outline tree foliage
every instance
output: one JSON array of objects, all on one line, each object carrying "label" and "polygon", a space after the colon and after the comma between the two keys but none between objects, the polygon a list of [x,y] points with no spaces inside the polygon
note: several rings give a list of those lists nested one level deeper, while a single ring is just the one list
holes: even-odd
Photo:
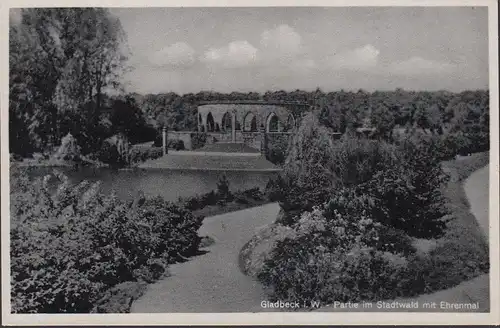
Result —
[{"label": "tree foliage", "polygon": [[[21,20],[19,24],[10,26],[10,42],[9,57],[10,71],[9,80],[11,124],[20,129],[11,129],[11,148],[18,148],[17,143],[29,143],[32,148],[38,150],[45,150],[60,144],[60,138],[70,132],[76,137],[79,142],[86,143],[90,140],[90,145],[81,144],[84,151],[90,147],[97,148],[99,140],[92,140],[100,137],[100,115],[106,93],[111,88],[116,90],[120,76],[124,68],[125,54],[125,36],[118,19],[112,16],[107,9],[97,8],[34,8],[21,10]],[[24,138],[18,131],[26,130],[28,134]]]}]

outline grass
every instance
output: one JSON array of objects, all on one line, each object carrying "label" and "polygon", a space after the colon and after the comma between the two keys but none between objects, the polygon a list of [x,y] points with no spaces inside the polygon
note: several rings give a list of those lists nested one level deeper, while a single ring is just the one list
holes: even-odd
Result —
[{"label": "grass", "polygon": [[240,271],[247,275],[255,277],[264,266],[264,262],[268,257],[277,242],[286,238],[293,229],[274,223],[261,228],[242,248],[239,253],[238,259],[238,263]]},{"label": "grass", "polygon": [[460,182],[466,179],[475,171],[485,166],[489,163],[489,152],[484,152],[480,153],[476,153],[466,157],[462,157],[459,159],[447,161],[443,162],[443,169],[450,174],[451,180],[449,181],[456,181]]},{"label": "grass", "polygon": [[227,152],[248,153],[260,153],[260,150],[254,148],[246,145],[247,144],[241,143],[224,143],[221,142],[213,144],[208,144],[201,148],[197,149],[197,151],[216,152]]},{"label": "grass", "polygon": [[268,161],[263,157],[259,156],[224,156],[180,155],[169,154],[155,160],[149,160],[138,165],[139,168],[175,169],[184,170],[198,170],[247,171],[279,171],[279,169],[273,164]]},{"label": "grass", "polygon": [[444,189],[443,193],[447,201],[446,205],[449,210],[451,219],[448,224],[445,234],[441,239],[437,241],[437,246],[429,253],[429,260],[435,268],[430,280],[426,282],[433,291],[451,287],[465,281],[476,277],[489,271],[489,257],[488,244],[475,217],[470,211],[470,206],[466,196],[463,183],[472,173],[488,164],[489,160],[488,153],[478,153],[464,159],[444,162],[443,167],[450,173],[450,180]]}]

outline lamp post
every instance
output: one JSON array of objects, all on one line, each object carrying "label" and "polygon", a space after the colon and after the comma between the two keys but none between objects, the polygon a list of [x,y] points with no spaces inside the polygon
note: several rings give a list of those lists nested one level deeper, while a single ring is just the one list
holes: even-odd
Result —
[{"label": "lamp post", "polygon": [[261,141],[261,156],[265,156],[267,148],[267,132],[265,127],[262,123],[260,127]]},{"label": "lamp post", "polygon": [[236,139],[236,110],[233,110],[231,120],[232,127],[231,134],[232,143],[235,143]]},{"label": "lamp post", "polygon": [[162,142],[163,156],[164,156],[168,153],[167,146],[167,133],[166,126],[163,126],[162,129]]}]

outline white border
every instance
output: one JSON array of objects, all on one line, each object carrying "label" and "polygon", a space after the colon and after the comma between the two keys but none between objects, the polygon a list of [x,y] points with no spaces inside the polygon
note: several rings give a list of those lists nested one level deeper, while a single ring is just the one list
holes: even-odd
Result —
[{"label": "white border", "polygon": [[[239,1],[217,0],[190,0],[186,1],[136,0],[87,0],[83,1],[71,0],[7,0],[0,3],[1,41],[1,119],[0,123],[1,141],[1,219],[2,236],[1,240],[2,280],[2,322],[7,325],[216,325],[265,325],[298,324],[306,325],[337,324],[347,325],[358,324],[449,324],[461,325],[474,324],[500,324],[499,279],[499,164],[498,61],[498,5],[496,0],[404,0],[335,0],[331,1],[323,0],[249,0]],[[62,314],[41,314],[31,315],[10,313],[9,233],[10,229],[9,204],[8,106],[8,50],[9,8],[32,7],[72,7],[198,7],[203,6],[207,7],[306,6],[489,6],[489,47],[490,130],[491,136],[490,165],[490,284],[491,314],[467,313],[380,313],[326,313],[322,312],[306,313],[241,313],[223,314],[219,313],[175,314],[86,314],[82,315]]]}]

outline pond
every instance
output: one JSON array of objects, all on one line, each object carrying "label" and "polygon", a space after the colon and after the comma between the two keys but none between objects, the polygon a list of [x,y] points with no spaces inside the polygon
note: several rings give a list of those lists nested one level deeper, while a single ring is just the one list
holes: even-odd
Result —
[{"label": "pond", "polygon": [[[225,174],[229,182],[229,187],[232,191],[249,189],[256,187],[265,188],[269,178],[277,174],[270,172],[205,171],[181,170],[150,169],[116,170],[105,168],[81,168],[77,169],[67,168],[56,168],[68,176],[71,182],[76,183],[86,180],[93,182],[101,181],[102,191],[108,193],[114,190],[121,199],[129,199],[135,197],[140,190],[147,196],[161,196],[168,201],[176,201],[181,197],[188,197],[216,190],[219,179]],[[41,167],[24,168],[30,177],[39,177],[53,172],[54,168]]]}]

